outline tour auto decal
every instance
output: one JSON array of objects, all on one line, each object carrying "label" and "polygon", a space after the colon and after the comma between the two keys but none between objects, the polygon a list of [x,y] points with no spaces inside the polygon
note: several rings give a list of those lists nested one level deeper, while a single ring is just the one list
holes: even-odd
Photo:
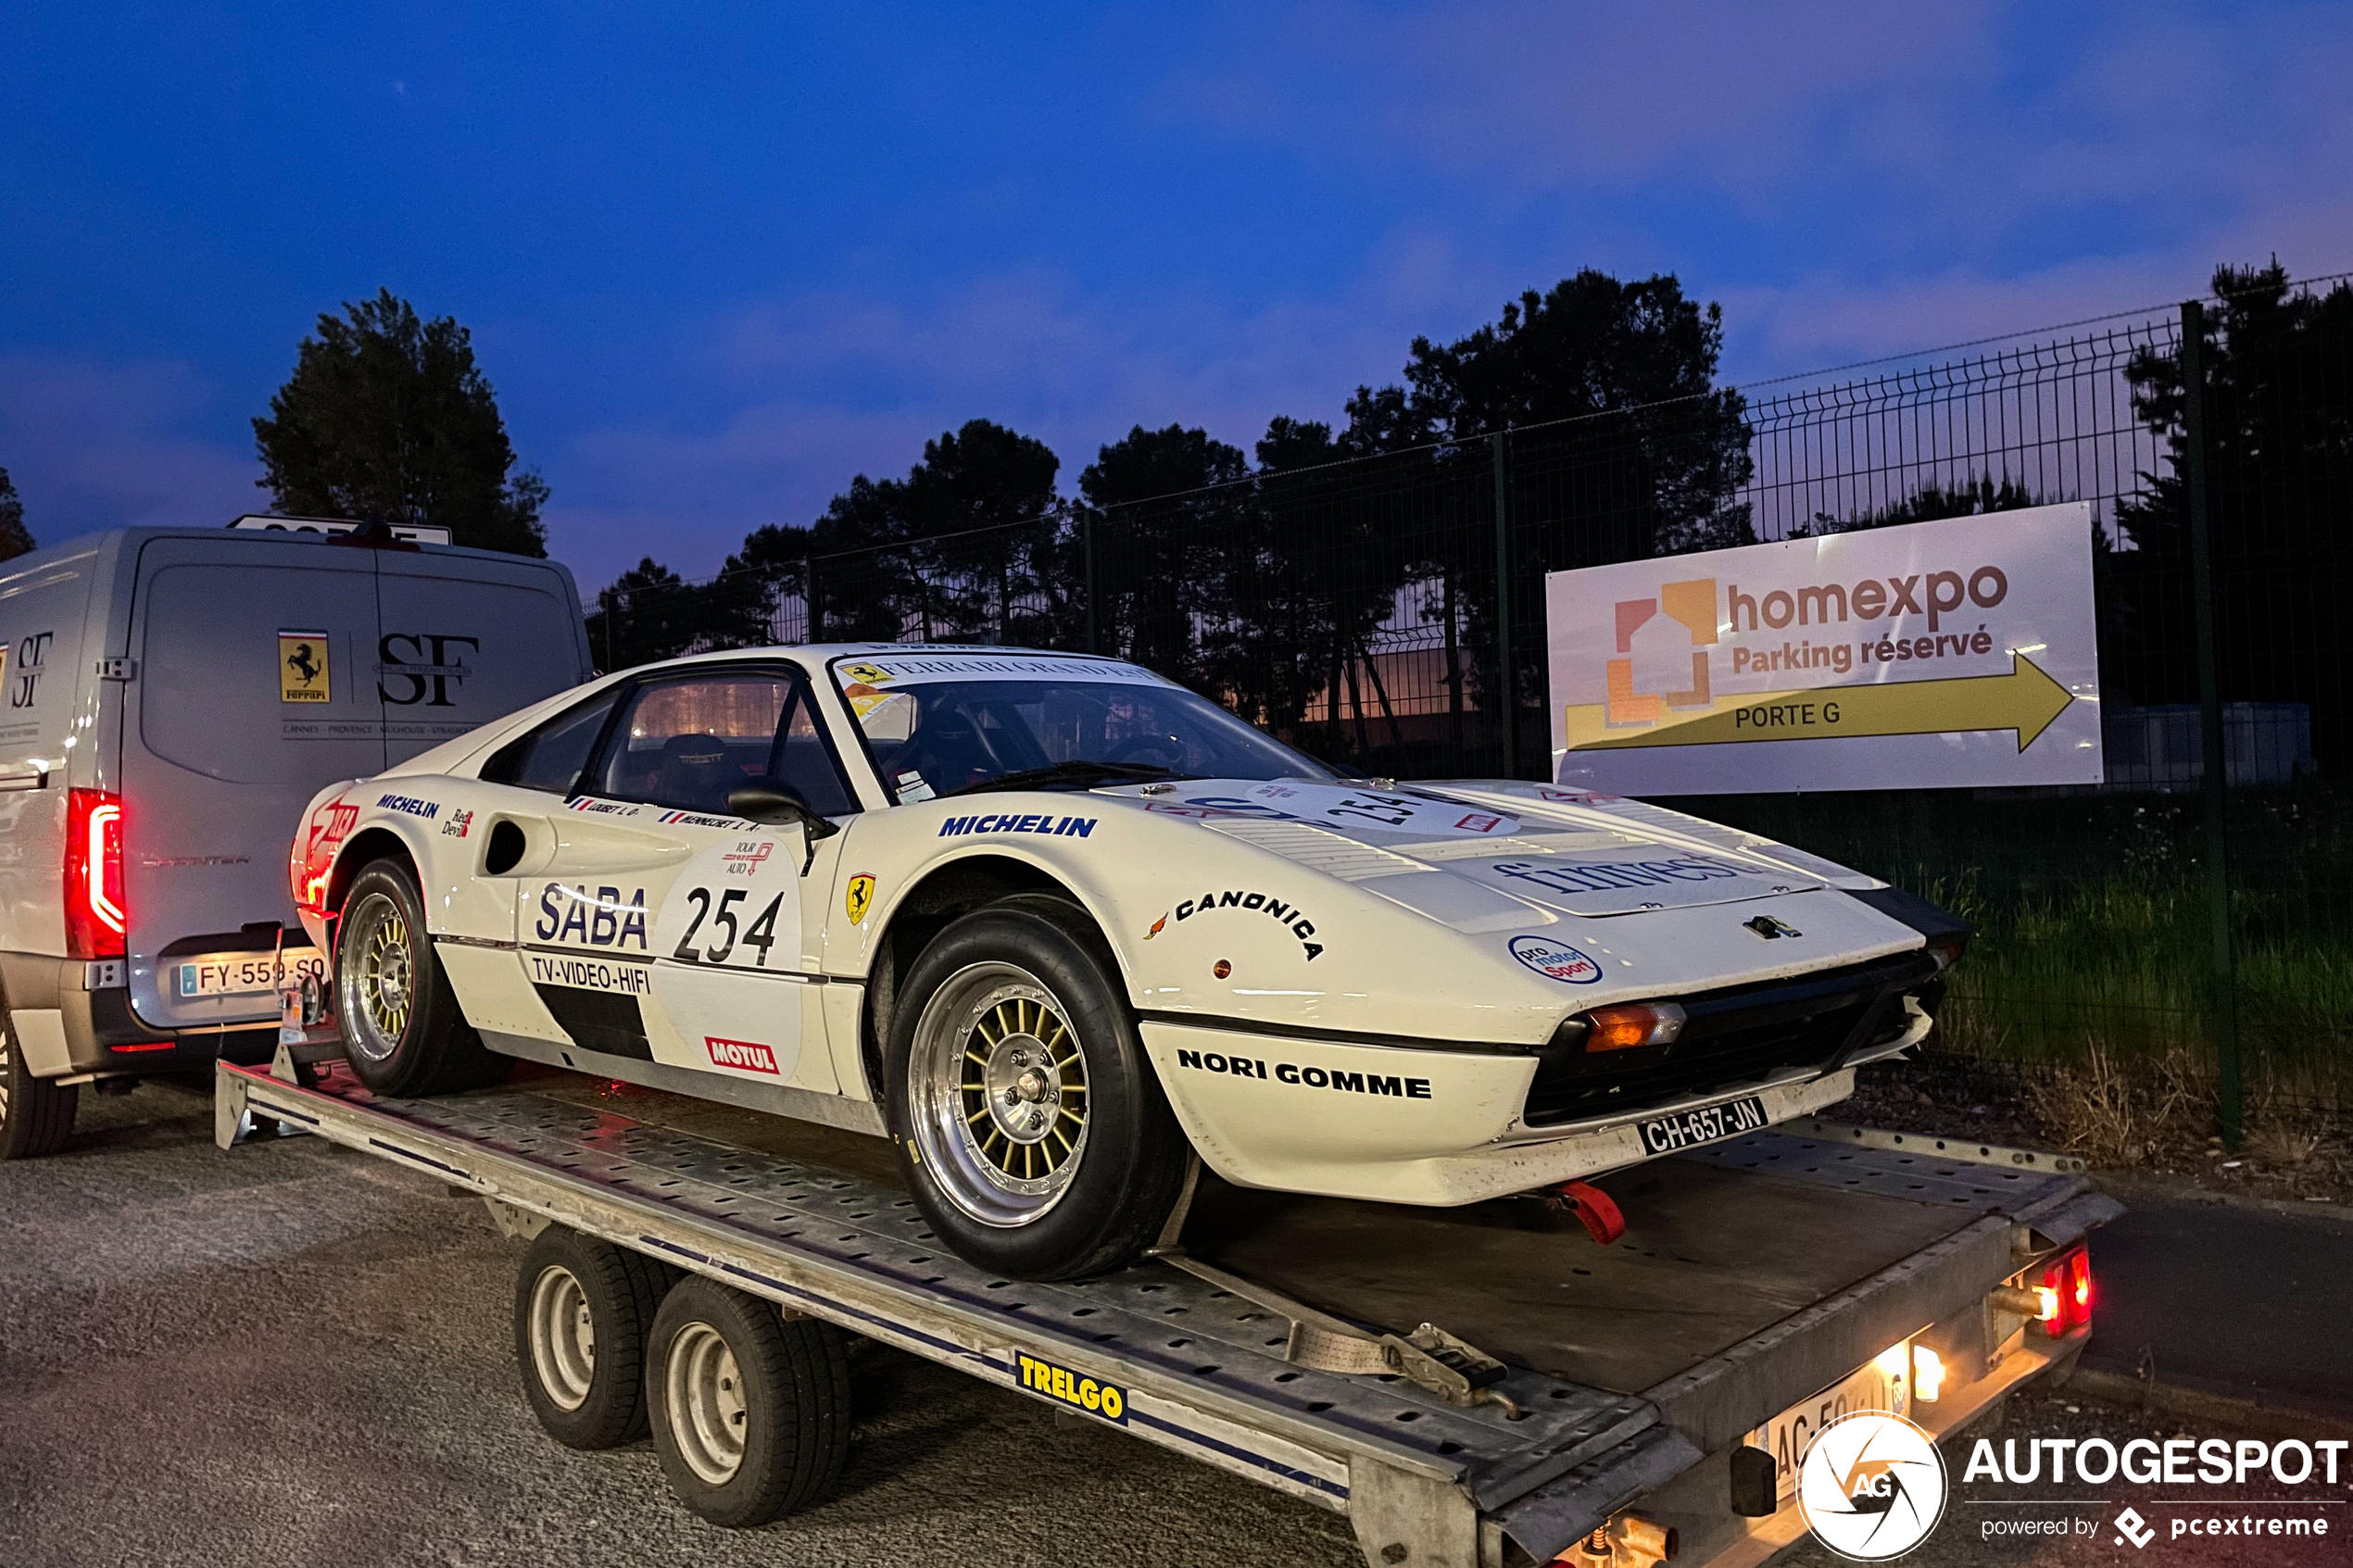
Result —
[{"label": "tour auto decal", "polygon": [[1593,984],[1603,976],[1600,964],[1575,947],[1530,935],[1519,935],[1510,941],[1509,951],[1521,964],[1551,980],[1575,985]]},{"label": "tour auto decal", "polygon": [[658,1060],[708,1073],[774,1080],[793,1077],[800,1052],[803,997],[800,856],[795,845],[758,829],[721,836],[689,863],[664,893],[652,928],[653,998],[676,1037],[674,1045],[648,1028]]},{"label": "tour auto decal", "polygon": [[1940,1521],[1948,1499],[1948,1476],[1934,1440],[1909,1420],[1885,1411],[1863,1410],[1837,1418],[1812,1439],[1799,1463],[1794,1497],[1808,1529],[1831,1551],[1854,1561],[1881,1562],[1901,1556],[1921,1544]]}]

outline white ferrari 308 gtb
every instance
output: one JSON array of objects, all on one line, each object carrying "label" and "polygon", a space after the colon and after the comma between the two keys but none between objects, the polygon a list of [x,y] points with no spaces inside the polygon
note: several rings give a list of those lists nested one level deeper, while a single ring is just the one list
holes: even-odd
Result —
[{"label": "white ferrari 308 gtb", "polygon": [[314,801],[291,850],[294,893],[314,940],[333,954],[335,1005],[352,1068],[372,1090],[397,1097],[469,1087],[517,1057],[889,1137],[932,1224],[968,1259],[1011,1276],[1062,1277],[1114,1267],[1151,1243],[1179,1195],[1190,1154],[1234,1184],[1411,1204],[1453,1205],[1550,1186],[1814,1112],[1851,1093],[1855,1068],[1919,1042],[1969,928],[1916,897],[1780,845],[1645,804],[1512,780],[1401,784],[1341,776],[1151,671],[1111,659],[984,647],[858,645],[747,650],[679,659],[597,680]]}]

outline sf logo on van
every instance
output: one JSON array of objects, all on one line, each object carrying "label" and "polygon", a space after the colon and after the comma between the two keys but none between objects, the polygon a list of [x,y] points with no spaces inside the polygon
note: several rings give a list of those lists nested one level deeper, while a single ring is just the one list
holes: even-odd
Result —
[{"label": "sf logo on van", "polygon": [[449,691],[453,683],[460,684],[473,670],[456,650],[462,649],[479,653],[480,642],[476,637],[442,633],[389,633],[379,639],[379,697],[394,706],[453,707]]},{"label": "sf logo on van", "polygon": [[[7,683],[8,706],[13,709],[33,707],[37,694],[37,687],[54,635],[51,631],[23,637],[15,649],[16,668],[13,679]],[[0,644],[0,668],[5,668],[7,651],[6,644]]]},{"label": "sf logo on van", "polygon": [[1796,1499],[1807,1527],[1831,1551],[1857,1562],[1880,1562],[1904,1555],[1926,1538],[1940,1520],[1947,1500],[1948,1480],[1942,1457],[1929,1435],[1909,1421],[1882,1411],[1852,1411],[1826,1425],[1805,1450],[1796,1478]]}]

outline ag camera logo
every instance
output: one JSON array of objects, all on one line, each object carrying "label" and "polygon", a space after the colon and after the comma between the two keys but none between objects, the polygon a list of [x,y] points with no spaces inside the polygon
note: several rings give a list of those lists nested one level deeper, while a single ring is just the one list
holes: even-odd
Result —
[{"label": "ag camera logo", "polygon": [[1826,1425],[1808,1446],[1799,1464],[1795,1498],[1809,1530],[1831,1550],[1852,1561],[1876,1562],[1902,1556],[1923,1541],[1941,1519],[1949,1491],[1944,1460],[1928,1434],[1906,1419],[1881,1411],[1852,1411]]},{"label": "ag camera logo", "polygon": [[1575,985],[1586,985],[1597,982],[1602,976],[1601,966],[1579,949],[1535,936],[1522,935],[1514,938],[1508,946],[1512,955],[1526,967],[1554,981]]}]

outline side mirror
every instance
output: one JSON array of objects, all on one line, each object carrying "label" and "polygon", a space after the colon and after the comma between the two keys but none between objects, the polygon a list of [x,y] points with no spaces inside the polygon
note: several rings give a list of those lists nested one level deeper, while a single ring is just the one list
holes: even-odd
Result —
[{"label": "side mirror", "polygon": [[755,822],[774,825],[800,824],[812,843],[840,832],[838,825],[816,812],[800,792],[786,781],[769,777],[737,785],[726,797],[729,811]]}]

